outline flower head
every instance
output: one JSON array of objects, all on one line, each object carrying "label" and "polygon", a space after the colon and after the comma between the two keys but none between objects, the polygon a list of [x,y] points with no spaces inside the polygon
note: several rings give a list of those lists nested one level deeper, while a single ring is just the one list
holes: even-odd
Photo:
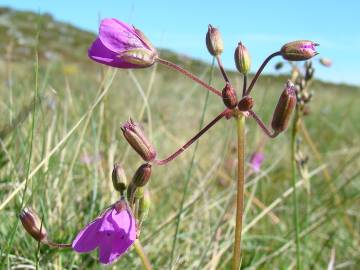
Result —
[{"label": "flower head", "polygon": [[291,61],[301,61],[309,59],[318,54],[316,50],[316,46],[320,45],[318,44],[308,40],[299,40],[297,41],[289,42],[282,47],[280,51],[284,59]]},{"label": "flower head", "polygon": [[143,68],[151,66],[155,61],[158,55],[156,50],[142,32],[134,27],[123,22],[113,19],[105,19],[101,21],[98,36],[89,49],[88,56],[93,60],[100,63],[114,67],[121,68]]},{"label": "flower head", "polygon": [[109,264],[113,262],[125,253],[133,244],[136,238],[136,221],[131,211],[124,200],[120,200],[98,217],[90,223],[83,229],[80,232],[76,237],[72,244],[72,247],[76,252],[83,253],[91,252],[98,247],[99,252],[99,261],[103,264]]},{"label": "flower head", "polygon": [[253,153],[250,159],[250,165],[253,171],[255,172],[259,172],[264,159],[264,155],[262,151],[257,151]]},{"label": "flower head", "polygon": [[326,67],[331,67],[332,63],[331,59],[325,58],[320,58],[319,60],[320,64],[321,64]]}]

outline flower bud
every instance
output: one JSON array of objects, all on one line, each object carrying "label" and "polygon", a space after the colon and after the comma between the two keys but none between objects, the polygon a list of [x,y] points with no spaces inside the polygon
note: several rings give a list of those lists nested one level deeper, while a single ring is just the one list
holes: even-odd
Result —
[{"label": "flower bud", "polygon": [[253,105],[254,105],[254,101],[252,97],[248,96],[244,96],[239,102],[238,105],[238,109],[241,111],[247,111],[251,109],[252,109]]},{"label": "flower bud", "polygon": [[137,187],[137,188],[134,194],[134,197],[138,200],[142,199],[144,196],[144,189],[145,191],[144,187]]},{"label": "flower bud", "polygon": [[20,215],[20,219],[22,224],[24,228],[32,237],[38,241],[45,242],[46,242],[47,236],[47,232],[44,226],[44,225],[38,215],[32,209],[27,207],[23,209]]},{"label": "flower bud", "polygon": [[206,35],[206,45],[208,50],[211,55],[215,56],[220,55],[223,51],[224,47],[222,38],[221,37],[220,31],[216,28],[209,24],[208,29],[208,31]]},{"label": "flower bud", "polygon": [[326,67],[331,67],[332,63],[333,62],[329,59],[325,58],[320,58],[319,62],[321,62],[319,63]]},{"label": "flower bud", "polygon": [[125,123],[121,128],[124,136],[128,142],[139,155],[146,161],[152,161],[156,156],[156,152],[154,148],[145,135],[140,126],[131,119]]},{"label": "flower bud", "polygon": [[296,104],[296,97],[295,86],[290,82],[292,81],[288,81],[285,88],[282,93],[280,97],[274,112],[271,125],[273,130],[277,133],[279,133],[283,131],[287,128],[292,112]]},{"label": "flower bud", "polygon": [[141,224],[146,218],[147,218],[151,204],[150,192],[147,190],[145,190],[143,196],[140,200],[139,205],[138,218]]},{"label": "flower bud", "polygon": [[235,51],[234,57],[236,66],[239,72],[245,75],[248,73],[249,73],[251,65],[251,59],[248,51],[246,47],[240,42],[239,42],[237,47]]},{"label": "flower bud", "polygon": [[151,164],[147,163],[145,163],[140,166],[135,173],[132,179],[132,183],[137,187],[140,187],[145,186],[148,182],[150,178],[151,174]]},{"label": "flower bud", "polygon": [[283,62],[279,62],[277,63],[276,63],[274,67],[276,69],[274,70],[279,70],[283,68],[284,64]]},{"label": "flower bud", "polygon": [[126,189],[126,185],[127,181],[126,176],[124,170],[120,164],[115,164],[112,173],[112,178],[113,186],[116,191],[119,191],[123,196],[123,194]]},{"label": "flower bud", "polygon": [[300,61],[309,59],[318,54],[315,47],[319,45],[319,44],[313,42],[308,40],[297,40],[299,41],[294,41],[286,44],[281,48],[280,52],[283,58],[290,61]]},{"label": "flower bud", "polygon": [[225,105],[227,107],[231,109],[235,107],[236,107],[237,103],[237,96],[235,90],[231,85],[232,84],[227,83],[226,84],[223,90],[222,91],[222,98]]}]

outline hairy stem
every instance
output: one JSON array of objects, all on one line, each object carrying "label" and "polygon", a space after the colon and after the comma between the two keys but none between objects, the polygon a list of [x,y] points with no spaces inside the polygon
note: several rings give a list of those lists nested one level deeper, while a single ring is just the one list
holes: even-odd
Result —
[{"label": "hairy stem", "polygon": [[207,125],[202,129],[193,137],[186,143],[180,148],[168,157],[162,160],[154,160],[153,162],[158,165],[164,165],[175,159],[177,157],[183,152],[192,144],[196,141],[213,126],[226,115],[229,113],[229,109],[226,109],[216,117]]},{"label": "hairy stem", "polygon": [[152,270],[152,267],[150,261],[147,256],[139,240],[137,238],[134,243],[134,247],[141,260],[144,267],[144,269],[148,270]]},{"label": "hairy stem", "polygon": [[221,97],[222,96],[221,92],[216,89],[212,87],[208,84],[203,81],[188,71],[177,65],[169,61],[159,58],[157,58],[157,62],[175,70],[190,78],[191,79],[201,85],[208,90]]},{"label": "hairy stem", "polygon": [[280,51],[278,51],[268,56],[264,61],[258,70],[251,82],[246,92],[246,95],[249,95],[257,80],[263,70],[268,63],[272,58],[281,54]]},{"label": "hairy stem", "polygon": [[271,138],[274,138],[280,133],[276,132],[270,131],[264,123],[260,118],[254,111],[250,110],[248,111],[250,114],[252,116],[259,126],[264,132],[265,134]]},{"label": "hairy stem", "polygon": [[300,238],[300,234],[299,215],[298,210],[297,191],[296,184],[297,180],[296,165],[296,160],[295,156],[296,152],[296,140],[300,118],[299,117],[299,109],[297,105],[295,112],[295,114],[292,128],[291,141],[291,166],[292,176],[293,198],[293,220],[295,228],[295,232],[296,254],[296,268],[297,270],[301,270],[302,268],[300,251],[301,253]]},{"label": "hairy stem", "polygon": [[237,131],[238,162],[237,184],[236,205],[236,219],[235,236],[233,254],[232,270],[239,270],[241,263],[241,244],[242,226],[243,216],[244,194],[244,185],[245,181],[244,170],[244,164],[245,142],[245,117],[241,115],[236,117]]},{"label": "hairy stem", "polygon": [[221,59],[219,55],[217,55],[216,58],[219,68],[225,81],[225,82],[230,83],[229,79],[226,73],[222,63]]}]

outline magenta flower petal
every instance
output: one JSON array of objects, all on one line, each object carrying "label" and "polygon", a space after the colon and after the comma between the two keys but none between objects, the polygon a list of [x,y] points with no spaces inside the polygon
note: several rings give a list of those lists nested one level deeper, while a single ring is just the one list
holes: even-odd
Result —
[{"label": "magenta flower petal", "polygon": [[89,252],[93,250],[97,247],[99,243],[98,238],[98,232],[100,225],[101,227],[102,220],[103,219],[100,218],[96,219],[90,223],[82,230],[80,232],[76,237],[72,244],[72,247],[76,252],[83,253]]},{"label": "magenta flower petal", "polygon": [[99,38],[104,45],[110,50],[117,53],[120,53],[127,50],[137,48],[143,48],[145,45],[139,38],[136,34],[135,29],[131,26],[123,22],[121,22],[115,19],[105,19],[101,21],[99,33]]},{"label": "magenta flower petal", "polygon": [[99,261],[103,264],[110,264],[123,255],[132,245],[136,239],[136,221],[130,209],[129,209],[124,201],[118,201],[113,207],[106,210],[102,215],[102,216],[91,223],[82,230],[73,242],[73,249],[78,252],[88,252],[98,247],[99,251]]},{"label": "magenta flower petal", "polygon": [[110,50],[106,47],[104,45],[99,38],[97,38],[89,49],[88,52],[88,56],[93,60],[102,64],[108,65],[113,67],[122,68],[136,68],[137,66],[128,62],[121,60],[118,56],[117,58],[117,54]]},{"label": "magenta flower petal", "polygon": [[250,161],[250,165],[254,172],[259,172],[263,161],[264,159],[264,154],[261,152],[254,152],[251,157]]}]

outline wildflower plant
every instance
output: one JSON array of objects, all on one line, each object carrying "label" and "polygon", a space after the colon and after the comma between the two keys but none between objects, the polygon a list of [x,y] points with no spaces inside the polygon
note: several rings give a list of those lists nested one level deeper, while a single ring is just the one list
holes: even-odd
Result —
[{"label": "wildflower plant", "polygon": [[[149,193],[146,187],[151,178],[152,168],[169,164],[220,121],[234,119],[237,127],[237,164],[236,223],[234,236],[232,269],[239,269],[241,262],[241,239],[243,215],[245,174],[244,173],[245,151],[245,125],[246,119],[253,119],[269,138],[276,137],[287,129],[292,113],[296,105],[296,88],[290,80],[286,82],[283,90],[275,107],[270,129],[253,110],[256,104],[251,95],[256,83],[264,68],[272,58],[280,56],[287,60],[296,61],[308,60],[317,54],[315,47],[319,44],[305,40],[296,41],[285,44],[277,51],[268,56],[252,78],[248,86],[248,79],[251,66],[251,59],[249,51],[242,42],[238,43],[234,53],[235,66],[242,76],[243,80],[243,87],[239,90],[233,86],[223,66],[221,57],[224,47],[220,31],[210,24],[206,36],[206,45],[209,52],[216,60],[224,81],[224,86],[220,91],[178,65],[160,57],[156,49],[141,31],[134,27],[115,19],[105,19],[101,22],[98,36],[89,49],[88,54],[91,59],[102,64],[120,69],[139,68],[147,68],[156,63],[163,65],[175,72],[179,72],[219,98],[219,102],[224,103],[224,109],[218,115],[178,149],[163,159],[158,159],[156,150],[138,123],[131,119],[120,127],[125,139],[145,162],[136,171],[130,182],[126,180],[121,165],[115,165],[112,175],[114,188],[119,192],[119,200],[110,206],[92,222],[79,232],[72,244],[51,244],[51,246],[72,248],[75,252],[90,252],[97,248],[99,252],[99,259],[101,263],[108,264],[113,262],[120,257],[133,245],[141,258],[146,269],[151,269],[151,265],[144,254],[140,244],[142,223],[147,214],[150,202]],[[263,159],[263,155],[256,155],[253,160],[255,169],[259,168]],[[39,236],[35,236],[36,240],[49,244]],[[26,229],[27,223],[23,223]],[[43,231],[38,228],[39,233]]]}]

